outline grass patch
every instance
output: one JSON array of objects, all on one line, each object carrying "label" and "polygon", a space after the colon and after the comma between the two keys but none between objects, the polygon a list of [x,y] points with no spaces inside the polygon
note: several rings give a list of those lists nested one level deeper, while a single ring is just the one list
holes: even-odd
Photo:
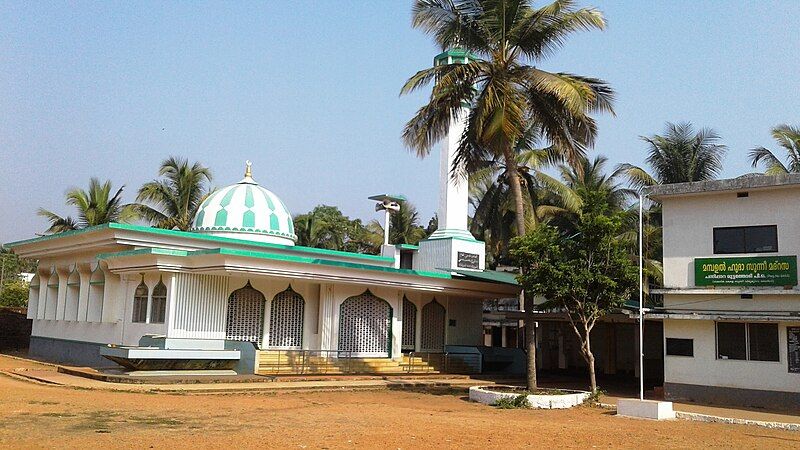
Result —
[{"label": "grass patch", "polygon": [[527,395],[522,394],[514,397],[500,398],[492,405],[499,409],[517,409],[530,408],[530,404],[528,400]]}]

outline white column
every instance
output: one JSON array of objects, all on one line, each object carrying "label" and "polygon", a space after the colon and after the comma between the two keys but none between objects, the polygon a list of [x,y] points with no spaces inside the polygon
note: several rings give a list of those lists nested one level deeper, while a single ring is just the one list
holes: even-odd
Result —
[{"label": "white column", "polygon": [[320,294],[319,298],[320,304],[319,330],[320,334],[320,348],[323,350],[333,350],[334,340],[334,325],[333,323],[335,315],[334,286],[328,283],[324,283],[320,285]]},{"label": "white column", "polygon": [[462,176],[453,179],[451,172],[461,138],[465,128],[468,115],[468,108],[461,108],[457,117],[451,119],[448,135],[443,139],[440,152],[439,185],[438,230],[442,231],[449,230],[467,230],[468,202],[468,183],[466,177]]}]

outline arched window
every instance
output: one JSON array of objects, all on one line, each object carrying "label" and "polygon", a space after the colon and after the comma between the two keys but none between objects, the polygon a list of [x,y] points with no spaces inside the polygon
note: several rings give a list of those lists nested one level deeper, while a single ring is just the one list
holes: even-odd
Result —
[{"label": "arched window", "polygon": [[78,320],[78,308],[80,288],[80,274],[79,274],[76,266],[69,275],[67,281],[67,287],[64,316],[64,319],[70,321],[74,321]]},{"label": "arched window", "polygon": [[47,282],[46,300],[45,304],[44,315],[44,319],[56,319],[57,306],[58,302],[59,280],[57,271],[53,268],[52,272]]},{"label": "arched window", "polygon": [[257,345],[261,342],[263,334],[263,326],[266,298],[261,292],[253,288],[249,281],[244,287],[232,292],[229,297],[227,307],[226,340],[252,342]]},{"label": "arched window", "polygon": [[269,347],[292,348],[302,348],[304,309],[304,300],[302,296],[296,292],[292,290],[291,286],[286,290],[279,293],[273,298],[270,310]]},{"label": "arched window", "polygon": [[147,318],[148,288],[144,281],[144,276],[142,280],[135,290],[133,304],[132,322],[137,323],[145,323]]},{"label": "arched window", "polygon": [[166,305],[167,289],[162,279],[154,288],[152,294],[150,318],[150,323],[165,323]]},{"label": "arched window", "polygon": [[391,345],[391,325],[392,309],[388,302],[367,291],[360,295],[348,298],[340,306],[339,336],[338,347],[340,351],[352,353],[341,356],[370,357],[390,357]]},{"label": "arched window", "polygon": [[38,319],[38,313],[40,290],[40,278],[37,272],[32,279],[30,283],[29,289],[28,306],[27,319]]},{"label": "arched window", "polygon": [[87,304],[86,316],[86,320],[90,322],[102,322],[102,314],[104,297],[105,281],[105,275],[102,268],[98,265],[90,276]]},{"label": "arched window", "polygon": [[416,320],[417,308],[415,304],[410,301],[405,296],[403,297],[402,330],[402,350],[415,350],[416,326]]},{"label": "arched window", "polygon": [[427,304],[422,309],[421,350],[438,352],[443,350],[445,341],[445,308],[435,299]]}]

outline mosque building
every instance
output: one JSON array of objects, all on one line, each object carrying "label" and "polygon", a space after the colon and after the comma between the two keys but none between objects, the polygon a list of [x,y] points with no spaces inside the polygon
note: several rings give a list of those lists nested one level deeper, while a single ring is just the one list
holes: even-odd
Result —
[{"label": "mosque building", "polygon": [[[30,288],[28,316],[33,322],[29,354],[47,359],[93,366],[108,366],[111,360],[130,370],[165,369],[233,369],[240,373],[259,373],[325,370],[354,372],[390,372],[408,369],[414,355],[463,355],[452,366],[480,372],[480,347],[483,342],[482,305],[484,300],[513,297],[521,290],[512,276],[485,270],[485,247],[467,231],[468,198],[466,180],[450,177],[450,170],[466,113],[452,120],[450,136],[441,144],[440,175],[439,229],[417,246],[384,244],[379,256],[297,246],[291,212],[276,194],[257,183],[248,163],[244,179],[214,192],[201,205],[190,232],[114,223],[7,244],[21,257],[40,261]],[[436,59],[462,57],[458,52],[445,52]],[[376,197],[390,203],[394,196]]]}]

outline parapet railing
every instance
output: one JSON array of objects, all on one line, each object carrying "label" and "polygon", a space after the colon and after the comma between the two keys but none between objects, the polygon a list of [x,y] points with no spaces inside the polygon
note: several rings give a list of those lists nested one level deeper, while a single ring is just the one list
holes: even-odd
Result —
[{"label": "parapet railing", "polygon": [[259,373],[268,374],[331,374],[352,373],[352,351],[309,349],[264,349],[259,352],[257,364]]},{"label": "parapet railing", "polygon": [[482,354],[469,352],[422,352],[412,351],[407,354],[407,362],[404,366],[404,371],[408,373],[425,373],[434,370],[444,373],[473,374],[481,372],[482,364]]}]

